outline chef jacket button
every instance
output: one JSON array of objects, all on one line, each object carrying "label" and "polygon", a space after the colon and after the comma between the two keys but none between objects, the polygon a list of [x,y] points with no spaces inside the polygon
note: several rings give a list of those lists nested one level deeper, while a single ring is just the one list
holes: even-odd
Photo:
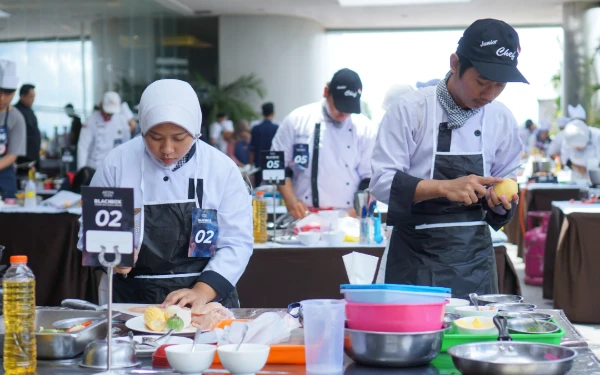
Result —
[{"label": "chef jacket button", "polygon": [[347,182],[346,185],[349,186],[349,182]]},{"label": "chef jacket button", "polygon": [[350,205],[350,202],[347,202],[348,205]]},{"label": "chef jacket button", "polygon": [[352,130],[350,127],[349,131],[351,132]]},{"label": "chef jacket button", "polygon": [[308,200],[308,196],[305,196],[305,199]]},{"label": "chef jacket button", "polygon": [[481,132],[480,130],[476,130],[474,133],[476,137],[477,135],[477,137],[481,136]]},{"label": "chef jacket button", "polygon": [[347,148],[350,149],[351,147],[352,146],[348,145]]},{"label": "chef jacket button", "polygon": [[163,181],[168,181],[169,179],[168,175],[167,177],[166,175],[163,179]]},{"label": "chef jacket button", "polygon": [[346,167],[348,167],[348,164],[345,164]]}]

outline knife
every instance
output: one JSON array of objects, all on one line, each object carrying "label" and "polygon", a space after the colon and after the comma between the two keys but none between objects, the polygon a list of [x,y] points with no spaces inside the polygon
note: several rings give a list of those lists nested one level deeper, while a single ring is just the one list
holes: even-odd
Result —
[{"label": "knife", "polygon": [[519,164],[518,166],[514,168],[509,171],[504,175],[501,177],[499,178],[505,178],[513,172],[523,166],[525,164]]}]

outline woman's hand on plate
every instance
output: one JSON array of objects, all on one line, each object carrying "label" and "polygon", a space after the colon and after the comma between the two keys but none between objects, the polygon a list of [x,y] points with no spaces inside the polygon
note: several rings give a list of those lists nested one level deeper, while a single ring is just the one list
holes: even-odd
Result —
[{"label": "woman's hand on plate", "polygon": [[199,282],[192,288],[186,288],[174,291],[169,294],[161,306],[163,308],[174,305],[177,305],[181,307],[189,306],[193,309],[205,305],[214,300],[217,296],[216,291],[206,283]]}]

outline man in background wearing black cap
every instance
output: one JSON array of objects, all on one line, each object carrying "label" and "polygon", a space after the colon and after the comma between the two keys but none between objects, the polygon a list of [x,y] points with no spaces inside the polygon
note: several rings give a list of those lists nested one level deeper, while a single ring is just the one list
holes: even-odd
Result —
[{"label": "man in background wearing black cap", "polygon": [[306,216],[309,209],[342,209],[354,214],[353,206],[354,194],[363,184],[365,189],[371,176],[370,162],[374,141],[375,127],[368,118],[361,114],[361,105],[362,83],[357,73],[349,69],[342,69],[335,73],[329,84],[324,87],[323,100],[296,109],[284,119],[273,140],[272,151],[284,151],[285,165],[291,172],[291,178],[286,178],[286,185],[279,188],[290,214],[297,219]]},{"label": "man in background wearing black cap", "polygon": [[385,283],[411,284],[452,288],[452,296],[464,298],[470,293],[486,294],[498,292],[497,272],[489,225],[497,231],[513,217],[512,203],[518,200],[518,195],[498,197],[490,186],[501,181],[503,177],[517,177],[513,169],[518,166],[523,149],[515,119],[509,109],[495,100],[509,82],[527,82],[517,68],[517,59],[520,53],[519,39],[515,29],[502,21],[487,19],[476,21],[465,31],[456,51],[450,58],[450,72],[437,86],[425,88],[403,96],[386,114],[382,121],[372,158],[373,177],[370,186],[376,199],[389,204],[388,224],[394,227],[388,250]]}]

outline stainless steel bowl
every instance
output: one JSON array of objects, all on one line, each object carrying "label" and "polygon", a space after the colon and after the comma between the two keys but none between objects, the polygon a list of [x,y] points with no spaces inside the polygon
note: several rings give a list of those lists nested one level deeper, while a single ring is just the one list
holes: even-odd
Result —
[{"label": "stainless steel bowl", "polygon": [[537,334],[545,334],[558,332],[561,329],[556,324],[548,322],[537,322],[530,318],[520,318],[516,319],[509,319],[507,322],[508,330],[514,333]]},{"label": "stainless steel bowl", "polygon": [[494,303],[488,305],[491,306],[495,307],[500,311],[514,312],[533,311],[537,306],[532,304],[516,303]]},{"label": "stainless steel bowl", "polygon": [[345,352],[351,359],[360,364],[368,366],[387,367],[408,367],[424,365],[428,363],[440,353],[444,331],[450,329],[451,324],[445,324],[442,329],[434,331],[418,333],[386,333],[361,331],[346,329],[344,348]]},{"label": "stainless steel bowl", "polygon": [[462,317],[458,314],[452,313],[445,313],[444,315],[443,322],[446,323],[450,324],[454,321],[459,319]]},{"label": "stainless steel bowl", "polygon": [[361,365],[354,363],[352,363],[346,367],[344,371],[344,375],[440,375],[440,371],[436,367],[432,365],[404,368],[392,368],[370,367]]},{"label": "stainless steel bowl", "polygon": [[554,345],[519,342],[482,342],[458,345],[447,350],[451,357],[456,368],[465,375],[479,375],[483,374],[490,375],[563,375],[569,371],[577,354],[573,349]]},{"label": "stainless steel bowl", "polygon": [[534,319],[538,321],[549,321],[553,318],[550,314],[522,311],[500,311],[498,314],[505,317],[509,319],[514,319],[523,318]]},{"label": "stainless steel bowl", "polygon": [[496,294],[489,294],[487,295],[479,295],[477,299],[481,304],[485,305],[495,303],[517,303],[523,301],[523,297],[518,295]]},{"label": "stainless steel bowl", "polygon": [[[114,369],[127,368],[139,366],[141,362],[137,361],[136,353],[134,343],[127,341],[113,339],[111,350],[112,356],[111,367]],[[106,339],[102,340],[96,340],[87,345],[84,352],[82,360],[79,365],[82,367],[96,369],[107,369],[107,363],[108,343]]]}]

